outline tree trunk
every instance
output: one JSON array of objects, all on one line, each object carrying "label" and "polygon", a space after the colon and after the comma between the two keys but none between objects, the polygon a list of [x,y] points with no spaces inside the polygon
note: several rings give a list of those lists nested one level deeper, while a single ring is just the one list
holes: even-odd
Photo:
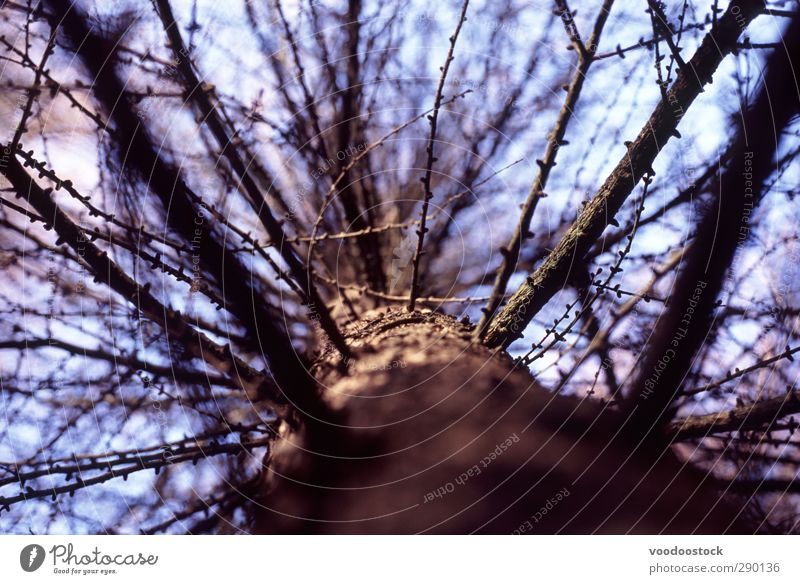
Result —
[{"label": "tree trunk", "polygon": [[508,355],[471,342],[471,328],[434,312],[372,311],[370,315],[347,331],[347,340],[357,358],[347,364],[347,375],[333,354],[322,355],[314,372],[322,388],[327,413],[307,416],[297,430],[283,429],[270,458],[255,523],[256,532],[331,533],[544,533],[707,532],[746,531],[730,503],[721,497],[719,484],[680,463],[667,446],[646,443],[635,449],[621,438],[622,420],[607,407],[590,401],[552,395],[538,386],[525,369],[517,368]]}]

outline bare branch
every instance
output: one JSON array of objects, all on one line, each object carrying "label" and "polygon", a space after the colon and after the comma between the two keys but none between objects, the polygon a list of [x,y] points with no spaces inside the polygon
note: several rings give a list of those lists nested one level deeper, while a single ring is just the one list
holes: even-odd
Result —
[{"label": "bare branch", "polygon": [[173,340],[181,344],[196,357],[203,360],[225,375],[231,376],[252,398],[262,397],[272,400],[278,408],[285,404],[285,399],[268,376],[255,370],[224,347],[214,342],[202,333],[192,328],[179,313],[163,305],[145,287],[141,286],[129,276],[102,251],[84,237],[82,232],[51,198],[50,191],[43,191],[14,157],[0,169],[17,191],[45,219],[58,235],[61,242],[72,248],[86,264],[99,281],[104,281],[121,296],[133,304],[149,319],[163,327]]},{"label": "bare branch", "polygon": [[763,11],[762,0],[735,0],[706,37],[686,67],[680,70],[665,100],[660,101],[635,141],[627,145],[628,151],[594,197],[585,205],[572,226],[542,264],[515,293],[487,329],[484,341],[489,346],[507,346],[516,339],[539,310],[557,293],[575,261],[582,261],[587,252],[614,217],[635,186],[646,172],[651,171],[655,158],[672,136],[678,136],[677,127],[687,110],[702,91],[725,56],[734,50],[744,27]]},{"label": "bare branch", "polygon": [[667,428],[666,432],[671,439],[678,440],[701,438],[714,434],[733,432],[758,431],[768,432],[771,425],[781,418],[794,414],[800,413],[800,393],[794,390],[790,390],[783,397],[761,400],[752,404],[721,412],[697,416],[693,416],[671,423]]},{"label": "bare branch", "polygon": [[[800,17],[792,22],[786,34],[787,50],[772,54],[763,86],[754,106],[738,118],[737,137],[728,149],[731,163],[711,190],[717,193],[711,205],[706,209],[697,226],[691,253],[677,278],[665,312],[661,316],[632,378],[626,408],[631,417],[630,429],[635,435],[644,436],[668,422],[672,414],[672,406],[692,368],[697,352],[711,334],[719,296],[723,288],[726,275],[738,250],[750,236],[749,218],[763,199],[765,182],[775,168],[773,158],[778,147],[780,133],[789,121],[800,109],[796,96],[796,82],[793,67],[800,55]],[[794,91],[784,91],[788,87],[795,87]]]},{"label": "bare branch", "polygon": [[305,294],[304,301],[313,317],[317,319],[332,343],[341,354],[347,356],[351,355],[342,335],[327,309],[313,281],[309,276],[309,272],[286,239],[283,229],[270,210],[255,181],[248,172],[245,164],[236,151],[235,142],[228,134],[205,88],[207,84],[201,83],[192,66],[189,55],[167,0],[156,0],[163,23],[189,94],[194,100],[218,142],[220,147],[239,177],[247,197],[276,247],[289,268],[291,274]]},{"label": "bare branch", "polygon": [[[518,226],[506,247],[501,248],[502,262],[497,274],[490,299],[483,311],[483,315],[475,330],[475,338],[482,338],[486,333],[505,294],[508,283],[516,268],[523,241],[534,236],[530,231],[531,222],[539,201],[546,196],[545,190],[552,168],[556,166],[556,159],[559,148],[569,143],[564,139],[569,124],[574,114],[588,72],[593,60],[604,27],[613,4],[613,0],[605,0],[597,17],[587,48],[581,43],[582,50],[578,51],[579,61],[553,129],[549,135],[543,159],[536,161],[539,168],[521,212]],[[572,18],[564,1],[562,19],[566,13]]]},{"label": "bare branch", "polygon": [[429,204],[433,196],[431,189],[431,180],[433,165],[437,159],[434,154],[438,117],[443,97],[443,91],[450,65],[454,58],[453,54],[457,40],[466,16],[469,0],[464,0],[457,25],[454,33],[449,39],[450,45],[444,64],[440,69],[441,74],[435,96],[433,111],[429,117],[430,125],[430,132],[427,145],[427,158],[425,174],[422,179],[423,187],[423,202],[420,214],[420,224],[417,233],[418,237],[415,251],[412,261],[412,272],[411,287],[408,306],[408,311],[414,311],[416,299],[419,294],[419,270],[420,260],[423,253],[424,236],[427,231],[426,224]]}]

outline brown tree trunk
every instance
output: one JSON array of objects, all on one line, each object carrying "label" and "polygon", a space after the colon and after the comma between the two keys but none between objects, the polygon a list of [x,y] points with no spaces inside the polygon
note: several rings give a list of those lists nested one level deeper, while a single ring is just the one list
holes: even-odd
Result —
[{"label": "brown tree trunk", "polygon": [[621,418],[607,408],[589,401],[552,395],[539,387],[524,369],[516,368],[508,355],[471,342],[471,329],[437,313],[394,311],[375,312],[348,331],[347,339],[358,359],[349,363],[346,376],[332,354],[322,356],[315,371],[329,409],[322,420],[303,422],[298,431],[285,429],[272,454],[255,522],[256,531],[310,533],[528,533],[722,532],[746,530],[728,501],[722,500],[718,483],[681,464],[671,451],[655,444],[632,448],[620,437]]}]

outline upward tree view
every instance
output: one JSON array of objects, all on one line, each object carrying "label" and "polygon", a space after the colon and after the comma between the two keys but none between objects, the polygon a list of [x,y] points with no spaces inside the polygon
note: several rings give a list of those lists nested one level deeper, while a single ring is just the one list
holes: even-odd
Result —
[{"label": "upward tree view", "polygon": [[795,533],[800,531],[799,255],[797,194],[800,175],[800,8],[795,1],[720,0],[457,0],[440,3],[358,0],[138,0],[0,0],[0,533],[582,533]]}]

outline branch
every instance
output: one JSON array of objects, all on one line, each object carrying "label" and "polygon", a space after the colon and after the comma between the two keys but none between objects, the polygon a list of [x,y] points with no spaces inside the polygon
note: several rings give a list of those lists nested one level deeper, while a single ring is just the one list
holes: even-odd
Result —
[{"label": "branch", "polygon": [[670,438],[679,441],[689,439],[706,437],[712,434],[751,431],[757,430],[767,432],[772,424],[781,418],[790,415],[800,413],[800,392],[791,389],[784,396],[758,401],[750,405],[738,407],[727,411],[704,415],[688,417],[670,424],[667,428],[667,433]]},{"label": "branch", "polygon": [[[343,26],[347,36],[345,47],[346,80],[345,86],[340,95],[340,105],[337,112],[338,116],[334,123],[337,127],[338,145],[339,151],[345,151],[353,145],[364,143],[364,136],[359,121],[358,107],[360,102],[362,88],[361,67],[359,50],[362,10],[361,0],[348,0],[348,8],[344,18]],[[374,226],[372,214],[369,210],[371,194],[364,180],[350,181],[346,173],[342,180],[344,184],[340,197],[349,228],[363,230]],[[381,251],[380,240],[376,233],[369,231],[355,239],[365,270],[366,280],[371,288],[381,291],[386,290],[386,278]],[[361,191],[365,209],[359,205],[358,191]],[[347,165],[343,160],[338,166],[340,170]],[[323,35],[317,35],[324,47]]]},{"label": "branch", "polygon": [[665,100],[661,100],[634,142],[627,144],[628,152],[619,162],[598,192],[584,207],[578,217],[558,244],[541,265],[514,294],[506,306],[486,330],[485,342],[489,347],[506,346],[522,335],[522,331],[543,306],[558,292],[575,262],[580,262],[614,217],[641,178],[650,170],[657,155],[672,136],[680,136],[676,128],[687,110],[702,91],[725,56],[733,51],[744,26],[750,23],[763,9],[763,0],[734,0],[706,37],[686,67],[680,70]]},{"label": "branch", "polygon": [[[207,517],[211,513],[220,514],[226,503],[236,501],[244,497],[242,492],[248,485],[240,485],[220,492],[210,494],[207,498],[198,500],[193,504],[179,511],[173,511],[171,517],[159,523],[148,528],[143,528],[139,531],[141,535],[151,535],[163,532],[175,524],[181,522],[195,514],[202,513]],[[217,506],[221,510],[214,512],[211,508]]]},{"label": "branch", "polygon": [[[15,470],[13,478],[2,480],[3,485],[18,483],[23,490],[19,494],[0,498],[0,511],[9,510],[11,505],[19,502],[50,497],[54,500],[61,494],[73,495],[78,490],[121,477],[126,481],[129,474],[152,468],[158,473],[162,468],[184,462],[197,462],[201,459],[221,455],[232,455],[262,447],[268,447],[274,437],[271,432],[257,438],[248,439],[244,438],[237,442],[213,442],[206,444],[199,442],[189,445],[184,441],[138,450],[134,454],[112,453],[103,457],[81,462],[76,458],[72,464],[62,465],[55,463],[29,471]],[[43,476],[51,476],[64,474],[68,482],[73,475],[77,475],[77,480],[62,485],[41,489],[25,487],[25,482]],[[88,478],[84,478],[83,473],[106,470]]]},{"label": "branch", "polygon": [[163,146],[157,144],[146,129],[123,80],[114,65],[115,46],[102,37],[76,5],[68,0],[48,0],[56,15],[55,19],[68,42],[66,46],[80,58],[93,82],[91,86],[93,94],[108,113],[115,131],[113,136],[124,157],[121,163],[131,177],[137,178],[157,196],[170,228],[180,235],[183,240],[190,243],[193,254],[199,259],[199,265],[210,277],[226,299],[225,309],[246,327],[252,349],[260,352],[270,362],[271,372],[282,387],[297,389],[297,394],[313,391],[306,368],[290,342],[287,323],[277,317],[279,312],[266,301],[263,290],[252,277],[252,271],[227,249],[210,222],[205,220],[201,198],[190,189],[177,167],[162,156]]},{"label": "branch", "polygon": [[441,68],[441,74],[435,96],[433,112],[429,117],[430,125],[430,131],[427,148],[427,155],[426,170],[422,179],[423,187],[423,203],[420,216],[420,224],[417,234],[417,245],[412,261],[412,271],[411,288],[408,306],[408,311],[414,311],[416,299],[419,294],[419,270],[420,260],[423,253],[424,234],[428,231],[426,226],[429,204],[433,196],[431,189],[432,166],[437,159],[434,155],[438,117],[443,97],[443,91],[450,65],[453,59],[453,55],[456,43],[463,24],[466,19],[466,14],[470,0],[464,0],[457,25],[454,33],[449,39],[450,45],[444,64]]},{"label": "branch", "polygon": [[[569,143],[564,138],[569,124],[574,114],[588,72],[590,67],[604,27],[613,4],[613,0],[605,0],[596,20],[587,48],[581,43],[582,50],[578,50],[579,59],[578,66],[567,90],[567,94],[560,110],[554,126],[549,135],[543,159],[536,161],[539,168],[522,209],[518,225],[511,239],[505,248],[501,248],[502,262],[496,276],[490,299],[474,332],[477,339],[485,335],[494,315],[504,298],[508,283],[516,268],[523,240],[534,236],[530,231],[532,218],[540,200],[546,196],[544,192],[552,169],[556,164],[556,159],[559,148]],[[562,9],[572,18],[564,1]]]},{"label": "branch", "polygon": [[231,381],[226,377],[212,375],[206,371],[195,371],[179,367],[174,364],[168,366],[156,364],[139,358],[134,355],[129,355],[81,346],[57,338],[26,338],[22,341],[0,340],[0,350],[16,350],[20,351],[38,349],[58,349],[73,355],[87,359],[103,361],[114,365],[115,369],[122,366],[132,370],[144,371],[154,376],[192,384],[202,384],[208,386],[215,386],[231,387]]},{"label": "branch", "polygon": [[677,46],[672,38],[673,34],[667,18],[659,2],[655,0],[648,0],[648,5],[652,13],[654,24],[662,30],[663,38],[666,42],[674,60],[678,65],[679,69],[685,68],[686,64],[679,53],[681,49]]},{"label": "branch", "polygon": [[800,352],[800,346],[792,348],[787,346],[784,351],[774,356],[757,362],[751,366],[730,372],[723,378],[698,387],[692,388],[684,391],[684,395],[693,395],[711,390],[721,386],[725,383],[737,378],[758,370],[777,362],[786,359],[793,361],[793,355]]},{"label": "branch", "polygon": [[[22,110],[22,115],[11,141],[11,151],[15,150],[22,136],[27,130],[26,126],[28,119],[32,112],[33,103],[40,92],[41,79],[47,62],[54,50],[56,38],[56,28],[52,27],[49,37],[38,65],[34,65],[34,80],[32,86],[27,92],[27,98]],[[26,52],[23,56],[24,60],[31,64],[31,62]]]},{"label": "branch", "polygon": [[713,332],[718,299],[737,252],[749,239],[751,217],[764,197],[766,180],[775,169],[773,161],[782,131],[800,108],[797,98],[796,64],[800,58],[800,18],[796,18],[785,33],[786,49],[773,54],[768,63],[763,85],[753,107],[740,116],[733,143],[728,148],[730,164],[710,190],[716,195],[696,226],[692,250],[673,286],[673,293],[652,334],[630,383],[625,408],[630,417],[630,430],[635,436],[643,437],[669,421],[673,413],[673,404],[694,365],[695,356]]},{"label": "branch", "polygon": [[302,299],[314,319],[319,320],[321,326],[336,349],[344,356],[351,356],[350,351],[319,293],[306,268],[287,239],[282,227],[270,210],[263,195],[237,152],[233,138],[228,133],[211,100],[207,85],[199,79],[188,56],[189,52],[184,43],[167,0],[156,0],[158,11],[174,52],[178,68],[184,80],[189,97],[193,99],[227,159],[238,176],[248,200],[288,267],[290,273],[304,293]]},{"label": "branch", "polygon": [[[555,13],[561,19],[571,43],[571,49],[576,51],[582,61],[591,56],[581,38],[574,19],[574,15],[568,5],[566,0],[555,0],[556,8]],[[605,20],[608,10],[601,9],[600,19]],[[609,8],[613,0],[605,4],[603,8]]]},{"label": "branch", "polygon": [[[597,61],[617,57],[624,59],[626,54],[633,51],[644,48],[648,48],[664,39],[664,35],[657,34],[652,38],[648,39],[640,38],[637,43],[623,47],[618,44],[615,50],[597,54],[594,56],[594,60]],[[697,22],[699,23],[686,24],[675,32],[681,34],[694,30],[704,30],[707,25],[705,22]]]},{"label": "branch", "polygon": [[228,348],[218,344],[191,326],[180,313],[162,304],[149,291],[149,287],[141,286],[126,273],[102,251],[86,238],[81,230],[60,208],[51,197],[50,190],[44,191],[25,170],[16,158],[12,157],[0,170],[11,183],[19,196],[24,198],[49,224],[59,237],[57,243],[68,245],[83,261],[98,281],[104,281],[115,291],[131,303],[149,319],[161,326],[172,341],[180,343],[194,356],[204,361],[224,375],[232,377],[235,381],[251,398],[264,397],[278,407],[287,403],[281,392],[267,375],[252,368],[245,362],[231,353]]}]

